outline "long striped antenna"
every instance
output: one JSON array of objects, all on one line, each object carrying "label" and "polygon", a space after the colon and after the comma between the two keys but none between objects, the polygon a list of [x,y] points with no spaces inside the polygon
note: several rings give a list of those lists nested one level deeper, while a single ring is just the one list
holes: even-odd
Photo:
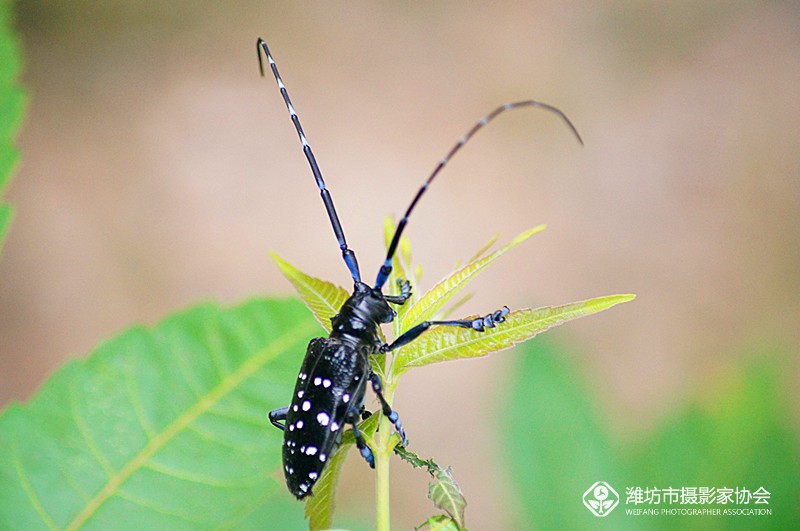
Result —
[{"label": "long striped antenna", "polygon": [[332,197],[326,186],[315,158],[306,138],[298,117],[289,97],[288,93],[280,76],[275,62],[266,43],[261,37],[257,39],[257,49],[260,72],[264,77],[264,69],[261,51],[263,49],[273,74],[276,80],[281,93],[303,147],[303,151],[309,163],[333,229],[341,250],[343,258],[355,283],[361,283],[360,272],[354,251],[348,248],[344,233],[333,203]]},{"label": "long striped antenna", "polygon": [[438,164],[419,190],[399,223],[389,246],[386,259],[377,276],[375,287],[379,289],[384,285],[392,270],[392,260],[404,229],[411,213],[419,200],[433,180],[456,153],[481,129],[499,115],[505,112],[522,107],[535,107],[556,113],[566,124],[582,146],[583,142],[576,128],[565,114],[559,109],[553,106],[533,100],[528,100],[501,105],[476,123],[451,149],[447,154]]}]

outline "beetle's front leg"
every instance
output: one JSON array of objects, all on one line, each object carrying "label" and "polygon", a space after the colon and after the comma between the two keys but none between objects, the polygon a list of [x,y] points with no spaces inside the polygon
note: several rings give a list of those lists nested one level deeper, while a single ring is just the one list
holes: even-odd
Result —
[{"label": "beetle's front leg", "polygon": [[393,304],[401,305],[405,303],[411,296],[412,292],[410,282],[407,280],[403,281],[398,279],[397,283],[401,291],[401,295],[397,296],[393,295],[388,295],[384,296],[385,300]]},{"label": "beetle's front leg", "polygon": [[438,321],[425,321],[408,330],[400,336],[391,344],[385,344],[380,347],[380,353],[386,353],[395,350],[415,340],[423,333],[434,326],[448,326],[469,329],[479,332],[483,332],[488,328],[494,328],[497,324],[505,321],[505,317],[510,313],[509,307],[505,306],[503,308],[487,315],[471,319]]}]

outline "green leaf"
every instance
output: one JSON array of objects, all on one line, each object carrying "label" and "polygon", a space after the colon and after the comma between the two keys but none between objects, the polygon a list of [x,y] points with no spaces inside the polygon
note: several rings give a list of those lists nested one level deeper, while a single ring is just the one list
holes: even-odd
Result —
[{"label": "green leaf", "polygon": [[[12,30],[12,18],[14,2],[2,1],[0,5],[0,198],[1,198],[18,158],[17,152],[13,144],[14,136],[23,116],[24,104],[24,95],[17,82],[21,63],[18,42]],[[1,251],[12,213],[10,205],[0,202],[0,249]]]},{"label": "green leaf", "polygon": [[[603,422],[584,386],[579,372],[570,360],[571,355],[547,334],[516,349],[508,378],[503,387],[507,392],[497,408],[495,431],[501,435],[502,461],[510,476],[508,480],[513,487],[508,513],[516,518],[510,527],[520,529],[587,529],[597,525],[597,519],[581,504],[581,496],[595,481],[604,480],[615,486],[620,486],[624,472],[619,464],[618,456],[603,428]],[[626,524],[617,518],[613,527],[623,528]]]},{"label": "green leaf", "polygon": [[409,328],[420,322],[432,319],[435,314],[470,281],[498,258],[533,235],[544,230],[545,225],[540,225],[519,235],[509,244],[485,257],[479,258],[492,244],[493,240],[478,253],[478,258],[452,273],[440,282],[411,306],[404,314],[400,316],[405,328]]},{"label": "green leaf", "polygon": [[427,472],[434,477],[436,473],[443,470],[442,468],[431,459],[424,460],[414,453],[401,446],[396,446],[393,450],[399,457],[410,464],[415,468],[426,468]]},{"label": "green leaf", "polygon": [[548,329],[574,319],[602,311],[620,303],[632,300],[635,295],[612,295],[554,307],[545,307],[534,310],[527,309],[511,312],[503,323],[494,328],[479,332],[467,329],[447,327],[438,327],[428,331],[415,341],[401,348],[396,355],[395,369],[398,374],[406,371],[411,368],[449,360],[482,356],[510,347],[527,340]]},{"label": "green leaf", "polygon": [[[209,303],[168,318],[153,329],[135,327],[106,342],[84,360],[74,360],[53,375],[28,404],[12,404],[0,418],[0,529],[168,529],[227,528],[240,526],[283,528],[296,527],[303,520],[284,484],[280,465],[282,433],[270,425],[266,412],[286,404],[307,342],[319,330],[301,303],[291,300],[256,300],[225,311]],[[269,514],[268,507],[285,506],[279,513]]]},{"label": "green leaf", "polygon": [[444,510],[457,525],[460,530],[464,527],[464,512],[466,505],[466,501],[461,492],[452,475],[451,469],[449,468],[437,472],[437,481],[429,485],[429,491],[428,496],[438,508]]},{"label": "green leaf", "polygon": [[352,439],[349,443],[341,445],[330,459],[322,474],[313,489],[313,495],[308,498],[305,507],[305,518],[309,520],[309,530],[322,530],[331,529],[335,507],[335,491],[341,472],[342,466],[353,443]]},{"label": "green leaf", "polygon": [[433,501],[436,507],[445,510],[449,516],[434,516],[421,525],[427,525],[434,529],[464,529],[464,512],[466,501],[452,476],[451,468],[443,469],[431,459],[426,460],[400,446],[396,446],[393,450],[396,454],[415,468],[425,468],[431,476],[437,477],[437,481],[429,485],[428,497]]},{"label": "green leaf", "polygon": [[430,531],[461,531],[458,525],[451,517],[444,515],[437,515],[430,518],[420,525],[419,530],[427,526]]},{"label": "green leaf", "polygon": [[327,332],[331,332],[331,318],[336,315],[341,307],[350,295],[345,289],[328,282],[307,275],[287,262],[275,253],[271,252],[271,256],[287,279],[293,284],[301,298]]},{"label": "green leaf", "polygon": [[[759,347],[746,354],[748,361],[716,367],[713,379],[704,383],[697,396],[673,412],[652,432],[629,443],[625,450],[630,462],[627,483],[632,486],[653,485],[731,487],[744,487],[753,491],[762,486],[772,494],[769,505],[773,513],[770,518],[751,522],[723,521],[731,528],[763,528],[792,529],[800,519],[800,506],[792,496],[779,494],[796,491],[800,470],[800,442],[792,408],[797,384],[792,375],[796,362],[796,351]],[[679,517],[665,517],[658,527],[665,529],[674,528],[682,523]]]},{"label": "green leaf", "polygon": [[519,348],[502,403],[498,405],[497,432],[501,434],[502,456],[514,491],[509,514],[518,516],[512,528],[581,529],[597,526],[598,521],[577,500],[598,479],[609,482],[625,500],[625,488],[744,487],[752,491],[763,485],[772,495],[769,505],[773,515],[764,518],[708,517],[701,522],[684,515],[663,515],[646,521],[626,516],[618,507],[608,520],[613,528],[674,529],[678,528],[747,529],[791,529],[800,518],[800,507],[792,497],[776,494],[794,491],[800,472],[800,438],[792,422],[791,403],[796,384],[791,377],[795,351],[777,352],[759,348],[747,355],[752,360],[743,364],[726,362],[715,367],[713,379],[704,378],[699,395],[673,410],[651,431],[621,442],[610,438],[579,370],[569,361],[570,355],[546,336]]},{"label": "green leaf", "polygon": [[[312,495],[306,499],[305,516],[309,521],[309,526],[311,530],[331,529],[335,507],[335,490],[341,473],[341,469],[351,446],[355,444],[355,439],[351,428],[344,433],[339,447],[332,457],[328,459],[328,463],[319,479],[314,486]],[[378,423],[379,415],[373,415],[358,425],[366,440],[370,442],[370,435],[374,433]]]}]

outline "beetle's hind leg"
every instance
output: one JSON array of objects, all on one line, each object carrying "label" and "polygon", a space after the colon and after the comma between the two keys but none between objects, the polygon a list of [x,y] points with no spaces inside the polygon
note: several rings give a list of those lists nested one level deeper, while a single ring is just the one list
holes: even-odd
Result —
[{"label": "beetle's hind leg", "polygon": [[358,420],[361,413],[358,409],[354,408],[349,409],[346,419],[346,422],[351,424],[357,447],[361,455],[367,462],[371,468],[375,469],[375,461],[373,452],[366,443],[362,434],[357,426]]},{"label": "beetle's hind leg", "polygon": [[282,424],[281,421],[285,421],[289,410],[289,406],[276,409],[269,412],[268,416],[270,421],[273,425],[281,430],[285,430],[285,424]]},{"label": "beetle's hind leg", "polygon": [[392,409],[383,396],[382,391],[382,382],[379,376],[374,372],[369,376],[373,390],[377,396],[381,404],[383,413],[392,423],[400,436],[402,440],[402,446],[404,447],[408,445],[408,440],[401,421],[397,412]]}]

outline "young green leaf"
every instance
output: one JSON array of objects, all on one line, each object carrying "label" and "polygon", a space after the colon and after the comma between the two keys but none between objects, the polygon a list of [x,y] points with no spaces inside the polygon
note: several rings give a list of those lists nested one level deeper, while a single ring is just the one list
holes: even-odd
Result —
[{"label": "young green leaf", "polygon": [[[469,282],[499,257],[526,240],[533,235],[544,230],[545,225],[540,225],[517,236],[513,241],[502,248],[484,257],[470,262],[465,266],[454,272],[441,281],[411,306],[402,316],[402,322],[410,327],[420,322],[431,319],[437,312]],[[482,251],[488,249],[487,245]]]},{"label": "young green leaf", "polygon": [[320,478],[314,486],[313,495],[307,498],[305,509],[305,518],[309,520],[309,527],[310,531],[330,529],[332,524],[335,507],[335,490],[341,470],[350,448],[354,442],[351,436],[350,442],[343,442],[329,461]]},{"label": "young green leaf", "polygon": [[[225,311],[208,303],[169,318],[151,330],[136,326],[100,346],[84,360],[74,360],[54,374],[27,404],[12,404],[0,417],[0,529],[76,529],[81,528],[150,529],[231,528],[246,522],[251,526],[285,528],[302,520],[298,504],[292,505],[283,481],[280,463],[281,432],[268,424],[267,411],[283,405],[291,393],[299,362],[310,338],[317,333],[317,326],[298,301],[255,300]],[[279,499],[285,500],[285,512],[270,516],[262,511]]]},{"label": "young green leaf", "polygon": [[436,475],[437,481],[429,485],[429,491],[428,496],[433,502],[435,506],[445,511],[456,524],[460,530],[464,528],[464,512],[466,505],[466,501],[453,477],[449,466],[447,469],[438,471]]},{"label": "young green leaf", "polygon": [[431,459],[426,460],[421,458],[414,453],[401,446],[396,446],[393,450],[399,457],[409,463],[415,468],[426,468],[427,472],[432,476],[443,469]]},{"label": "young green leaf", "polygon": [[309,276],[282,259],[277,253],[271,252],[271,256],[287,279],[292,283],[302,299],[326,331],[331,332],[331,318],[336,315],[350,294],[345,289],[328,282]]},{"label": "young green leaf", "polygon": [[[18,44],[12,30],[12,17],[14,4],[10,2],[0,2],[0,198],[1,198],[17,159],[18,155],[13,143],[13,139],[22,117],[24,108],[24,95],[17,82],[21,63]],[[12,210],[9,204],[0,203],[0,249],[2,249],[5,235],[11,218]]]},{"label": "young green leaf", "polygon": [[[328,459],[328,464],[313,489],[313,495],[307,498],[305,510],[305,516],[309,521],[310,530],[322,530],[331,528],[335,506],[335,489],[339,479],[342,467],[351,446],[355,444],[355,440],[352,430],[347,430],[344,434],[339,447],[332,457]],[[359,429],[366,435],[374,433],[378,423],[378,415],[373,415],[359,425]]]},{"label": "young green leaf", "polygon": [[429,518],[424,523],[420,525],[418,529],[426,528],[430,531],[463,531],[454,520],[448,516],[444,515],[437,515]]},{"label": "young green leaf", "polygon": [[632,300],[635,295],[612,295],[554,307],[545,307],[533,310],[528,309],[511,312],[503,323],[495,328],[488,328],[483,333],[467,329],[444,327],[437,327],[423,334],[420,338],[398,350],[394,364],[396,373],[400,374],[411,368],[449,360],[483,356],[509,347],[532,338],[543,331],[571,320],[605,310],[617,304]]},{"label": "young green leaf", "polygon": [[433,501],[436,507],[445,510],[449,516],[440,515],[429,518],[421,527],[427,525],[432,529],[455,529],[460,530],[464,529],[464,512],[466,501],[452,476],[451,468],[443,469],[431,459],[426,460],[400,446],[396,446],[393,450],[396,454],[415,468],[425,468],[432,477],[436,477],[437,481],[429,485],[428,497]]},{"label": "young green leaf", "polygon": [[[386,289],[387,294],[396,295],[401,294],[397,282],[409,281],[412,286],[411,298],[403,305],[396,308],[398,316],[392,323],[393,333],[396,338],[401,332],[400,327],[404,321],[404,317],[412,305],[421,296],[416,292],[421,274],[421,269],[412,270],[412,259],[410,243],[406,236],[402,236],[399,245],[392,262],[392,272],[387,282]],[[384,237],[387,250],[397,227],[391,218],[387,217],[384,222]]]}]

